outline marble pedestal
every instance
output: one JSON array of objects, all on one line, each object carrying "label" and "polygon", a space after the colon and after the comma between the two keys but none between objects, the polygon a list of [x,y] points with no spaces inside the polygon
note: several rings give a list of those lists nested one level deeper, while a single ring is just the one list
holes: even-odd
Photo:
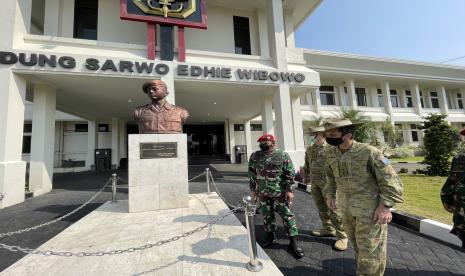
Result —
[{"label": "marble pedestal", "polygon": [[[129,135],[129,166],[128,170],[129,182],[129,212],[141,212],[168,209],[183,208],[188,207],[188,177],[187,154],[187,138],[185,134],[137,134],[133,135]],[[145,159],[141,158],[141,143],[167,143],[165,142],[177,143],[177,156],[169,158],[153,158]]]}]

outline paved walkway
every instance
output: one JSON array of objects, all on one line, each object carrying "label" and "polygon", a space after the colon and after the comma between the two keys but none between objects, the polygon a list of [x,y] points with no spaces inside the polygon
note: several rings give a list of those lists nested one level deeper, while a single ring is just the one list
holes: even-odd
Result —
[{"label": "paved walkway", "polygon": [[[287,250],[287,242],[282,225],[278,221],[278,243],[266,251],[285,275],[355,275],[353,249],[342,252],[337,252],[331,249],[332,239],[320,239],[309,236],[309,230],[321,226],[317,212],[309,194],[297,190],[294,206],[301,234],[302,246],[306,252],[306,256],[300,260],[295,260]],[[465,252],[458,248],[435,241],[392,225],[389,227],[388,264],[386,275],[465,275]],[[50,193],[27,201],[21,204],[0,210],[0,232],[13,230],[37,224],[57,217],[73,209],[90,197],[101,187],[108,178],[111,173],[103,174],[79,173],[58,175],[55,178],[55,189]],[[37,247],[97,207],[110,198],[110,189],[106,190],[93,204],[66,220],[39,230],[12,237],[1,238],[0,242],[30,247]],[[228,202],[235,204],[239,203],[243,195],[248,193],[248,184],[243,170],[236,166],[214,165],[212,169],[218,188]],[[12,264],[24,255],[18,252],[14,253],[0,250],[0,271]],[[189,184],[190,193],[206,192],[206,184],[202,178]],[[262,217],[258,214],[256,227],[257,237],[263,235]],[[189,167],[189,177],[193,177],[205,169],[200,166]],[[121,189],[117,196],[122,199],[127,199],[127,189]],[[244,224],[243,215],[238,215],[239,220]],[[127,173],[119,172],[122,177],[126,177]]]}]

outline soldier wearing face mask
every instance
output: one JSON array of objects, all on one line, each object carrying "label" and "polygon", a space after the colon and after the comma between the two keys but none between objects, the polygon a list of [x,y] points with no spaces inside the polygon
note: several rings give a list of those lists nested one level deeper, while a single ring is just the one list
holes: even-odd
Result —
[{"label": "soldier wearing face mask", "polygon": [[289,248],[296,258],[302,258],[304,254],[297,241],[298,231],[294,213],[290,210],[294,196],[293,192],[294,188],[294,179],[295,173],[292,161],[287,153],[277,149],[274,136],[269,134],[263,134],[257,141],[259,144],[260,150],[253,153],[250,158],[248,169],[251,193],[254,199],[259,199],[261,212],[264,218],[264,225],[267,235],[263,241],[259,242],[263,248],[271,246],[275,239],[276,224],[275,211],[280,215],[283,221],[284,227],[290,240]]},{"label": "soldier wearing face mask", "polygon": [[323,189],[326,182],[326,174],[324,165],[326,160],[325,153],[330,147],[326,142],[323,126],[309,128],[310,135],[314,137],[312,145],[308,147],[305,156],[305,164],[303,168],[305,173],[305,183],[311,184],[311,194],[318,210],[321,222],[323,227],[320,229],[315,229],[311,231],[311,235],[319,237],[338,237],[333,247],[337,250],[342,251],[347,249],[347,236],[343,228],[342,219],[340,213],[332,210],[327,207],[323,193]]},{"label": "soldier wearing face mask", "polygon": [[354,140],[355,126],[350,120],[336,120],[325,123],[325,134],[327,143],[333,146],[326,153],[326,184],[323,190],[329,209],[338,210],[342,213],[344,228],[355,250],[356,258],[357,275],[383,276],[386,265],[387,248],[387,225],[392,219],[391,208],[397,203],[403,203],[403,184],[385,156],[376,148]]}]

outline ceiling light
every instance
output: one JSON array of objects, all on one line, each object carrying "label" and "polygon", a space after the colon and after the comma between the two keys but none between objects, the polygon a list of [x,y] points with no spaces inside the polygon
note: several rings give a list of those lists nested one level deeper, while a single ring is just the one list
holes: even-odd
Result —
[{"label": "ceiling light", "polygon": [[207,116],[210,116],[210,113],[207,113]]},{"label": "ceiling light", "polygon": [[216,105],[218,103],[215,102],[212,104]]},{"label": "ceiling light", "polygon": [[130,98],[128,101],[128,103],[132,103],[133,102]]}]

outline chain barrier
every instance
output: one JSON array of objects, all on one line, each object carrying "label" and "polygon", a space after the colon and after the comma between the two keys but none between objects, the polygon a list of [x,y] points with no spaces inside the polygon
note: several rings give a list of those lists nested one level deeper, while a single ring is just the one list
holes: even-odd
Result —
[{"label": "chain barrier", "polygon": [[233,204],[232,204],[227,200],[225,198],[220,192],[218,186],[217,186],[215,181],[210,171],[209,173],[208,171],[209,177],[211,180],[211,182],[218,195],[224,202],[228,207],[233,209],[236,208],[238,207]]},{"label": "chain barrier", "polygon": [[2,238],[8,236],[12,236],[18,234],[20,234],[34,230],[47,226],[62,220],[74,214],[79,211],[85,207],[99,196],[109,184],[111,181],[111,177],[100,190],[93,196],[79,207],[68,213],[53,220],[34,226],[14,231],[2,233],[0,233],[0,238]]},{"label": "chain barrier", "polygon": [[155,243],[150,243],[137,247],[133,247],[122,249],[116,249],[108,251],[84,252],[73,252],[63,251],[41,250],[28,248],[0,243],[0,248],[2,248],[14,252],[22,252],[28,254],[40,255],[49,256],[74,257],[83,257],[113,255],[119,255],[125,253],[132,253],[138,251],[146,250],[154,247],[158,247],[178,240],[182,238],[185,238],[210,227],[224,220],[228,216],[236,212],[240,209],[244,208],[243,204],[238,206],[238,207],[230,211],[223,215],[219,216],[215,219],[206,224],[184,233],[180,235],[174,236],[171,238],[159,241]]},{"label": "chain barrier", "polygon": [[[203,176],[204,174],[205,176],[205,172],[202,172],[202,173],[188,180],[188,182],[190,182]],[[121,180],[126,183],[130,183],[129,182],[127,179],[120,177],[118,177],[118,180]]]}]

